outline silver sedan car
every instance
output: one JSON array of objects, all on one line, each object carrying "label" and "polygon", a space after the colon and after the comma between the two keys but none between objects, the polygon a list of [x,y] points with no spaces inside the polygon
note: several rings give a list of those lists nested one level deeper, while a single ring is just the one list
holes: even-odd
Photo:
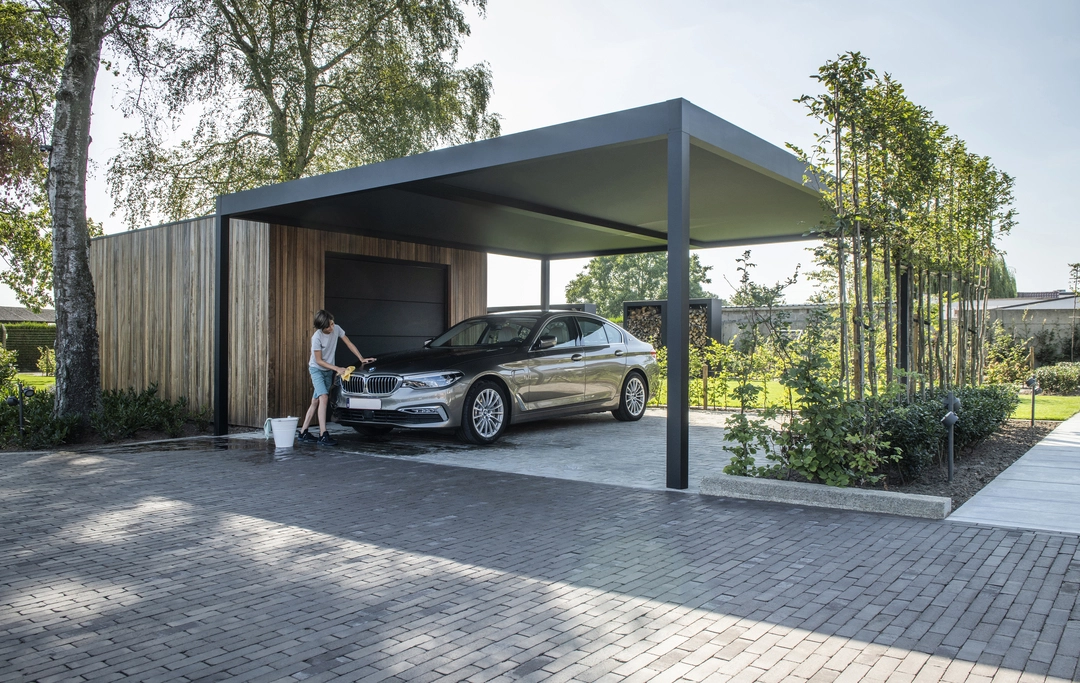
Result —
[{"label": "silver sedan car", "polygon": [[654,347],[601,317],[585,313],[524,311],[486,315],[462,321],[418,350],[384,355],[343,382],[338,378],[332,396],[333,420],[373,436],[387,433],[395,428],[456,429],[461,440],[487,445],[499,439],[510,424],[564,415],[609,411],[620,421],[640,420],[659,373]]}]

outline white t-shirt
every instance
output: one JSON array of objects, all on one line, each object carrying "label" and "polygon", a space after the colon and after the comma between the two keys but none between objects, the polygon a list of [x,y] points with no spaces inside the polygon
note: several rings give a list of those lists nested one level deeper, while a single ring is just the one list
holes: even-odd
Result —
[{"label": "white t-shirt", "polygon": [[333,330],[328,334],[321,330],[316,330],[312,336],[311,341],[311,353],[309,361],[309,367],[323,370],[327,370],[316,362],[315,351],[320,351],[322,360],[331,365],[335,365],[335,359],[338,340],[346,335],[343,329],[335,323]]}]

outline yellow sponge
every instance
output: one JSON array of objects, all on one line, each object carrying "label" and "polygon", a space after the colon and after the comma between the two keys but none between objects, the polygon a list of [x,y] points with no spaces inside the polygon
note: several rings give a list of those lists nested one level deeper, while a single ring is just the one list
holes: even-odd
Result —
[{"label": "yellow sponge", "polygon": [[355,366],[348,366],[345,370],[341,375],[342,381],[348,381],[355,369]]}]

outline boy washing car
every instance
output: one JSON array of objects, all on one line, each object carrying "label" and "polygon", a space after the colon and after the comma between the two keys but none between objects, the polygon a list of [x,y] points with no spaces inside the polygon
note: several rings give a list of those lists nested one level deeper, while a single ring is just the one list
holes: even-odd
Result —
[{"label": "boy washing car", "polygon": [[[297,437],[299,441],[313,443],[323,446],[335,446],[336,442],[326,430],[326,418],[330,387],[332,386],[334,373],[342,375],[347,369],[334,365],[338,340],[342,340],[353,354],[356,355],[362,365],[373,362],[375,358],[365,358],[348,338],[343,329],[335,325],[333,316],[325,310],[320,310],[315,314],[314,323],[315,330],[311,339],[311,354],[309,360],[309,369],[314,389],[313,399]],[[308,431],[309,425],[317,412],[320,434],[317,438]]]}]

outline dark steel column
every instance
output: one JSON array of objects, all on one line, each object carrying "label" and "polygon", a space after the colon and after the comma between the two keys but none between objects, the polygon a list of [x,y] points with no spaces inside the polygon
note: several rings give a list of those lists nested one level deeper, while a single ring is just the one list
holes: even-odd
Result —
[{"label": "dark steel column", "polygon": [[550,258],[544,257],[540,259],[540,295],[541,309],[547,312],[550,308]]},{"label": "dark steel column", "polygon": [[214,283],[215,287],[214,326],[212,334],[213,358],[213,400],[214,434],[220,436],[227,434],[229,425],[228,386],[228,331],[229,313],[228,304],[230,295],[229,286],[229,265],[230,221],[229,216],[218,213],[215,216],[215,268]]},{"label": "dark steel column", "polygon": [[689,403],[688,396],[689,320],[689,135],[683,130],[681,106],[668,136],[667,170],[668,196],[667,244],[668,254],[667,324],[666,336],[668,357],[667,410],[667,457],[666,484],[668,488],[688,489],[688,425]]}]

